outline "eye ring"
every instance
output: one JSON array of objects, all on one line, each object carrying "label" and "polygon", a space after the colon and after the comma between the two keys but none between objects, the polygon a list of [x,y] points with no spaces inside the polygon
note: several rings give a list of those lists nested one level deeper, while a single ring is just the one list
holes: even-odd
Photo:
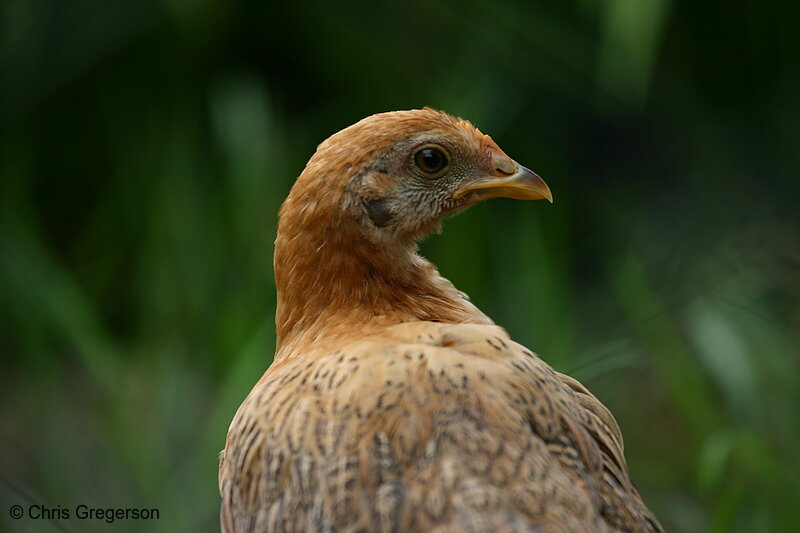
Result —
[{"label": "eye ring", "polygon": [[427,176],[435,176],[442,172],[449,164],[449,159],[447,153],[442,149],[437,146],[428,145],[422,147],[414,153],[413,159],[415,166]]}]

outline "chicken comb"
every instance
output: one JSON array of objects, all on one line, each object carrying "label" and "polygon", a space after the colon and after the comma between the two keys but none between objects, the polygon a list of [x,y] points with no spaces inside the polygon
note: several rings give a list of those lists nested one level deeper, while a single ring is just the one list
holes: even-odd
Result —
[{"label": "chicken comb", "polygon": [[478,141],[482,146],[487,146],[499,150],[499,148],[490,135],[482,133],[479,128],[475,126],[470,122],[460,118],[457,122],[457,125],[464,129],[473,134]]}]

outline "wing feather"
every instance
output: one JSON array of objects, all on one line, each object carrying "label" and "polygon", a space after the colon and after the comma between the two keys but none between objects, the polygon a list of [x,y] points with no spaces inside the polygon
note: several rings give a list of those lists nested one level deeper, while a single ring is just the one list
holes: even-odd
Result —
[{"label": "wing feather", "polygon": [[356,340],[311,361],[297,356],[269,369],[234,417],[220,464],[221,518],[222,531],[488,531],[662,531],[629,480],[620,430],[610,412],[576,380],[556,372],[529,350],[511,340],[503,329],[494,325],[417,322],[392,326],[381,333]]}]

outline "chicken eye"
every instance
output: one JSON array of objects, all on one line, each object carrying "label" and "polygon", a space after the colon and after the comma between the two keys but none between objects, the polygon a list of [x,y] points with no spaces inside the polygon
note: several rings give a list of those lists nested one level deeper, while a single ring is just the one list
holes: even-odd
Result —
[{"label": "chicken eye", "polygon": [[416,152],[414,159],[416,166],[426,174],[436,174],[443,170],[447,166],[448,162],[447,157],[443,151],[437,148],[427,147]]}]

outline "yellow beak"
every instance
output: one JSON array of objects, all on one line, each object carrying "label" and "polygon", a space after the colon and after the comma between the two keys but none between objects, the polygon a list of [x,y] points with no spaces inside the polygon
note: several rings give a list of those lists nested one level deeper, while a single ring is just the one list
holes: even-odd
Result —
[{"label": "yellow beak", "polygon": [[478,193],[479,199],[502,197],[526,200],[546,199],[552,204],[553,196],[547,184],[534,172],[518,164],[516,173],[505,176],[494,176],[481,179],[471,182],[457,190],[453,195],[453,199],[458,199],[472,192]]}]

